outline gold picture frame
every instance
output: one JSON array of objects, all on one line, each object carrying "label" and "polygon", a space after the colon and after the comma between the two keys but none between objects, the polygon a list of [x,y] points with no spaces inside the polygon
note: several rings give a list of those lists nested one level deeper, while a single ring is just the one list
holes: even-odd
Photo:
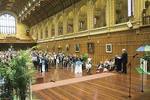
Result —
[{"label": "gold picture frame", "polygon": [[94,53],[94,49],[95,49],[94,43],[90,42],[92,43],[87,43],[88,53]]},{"label": "gold picture frame", "polygon": [[106,53],[112,53],[112,44],[110,43],[108,44],[106,44]]},{"label": "gold picture frame", "polygon": [[80,44],[75,44],[75,52],[80,52]]}]

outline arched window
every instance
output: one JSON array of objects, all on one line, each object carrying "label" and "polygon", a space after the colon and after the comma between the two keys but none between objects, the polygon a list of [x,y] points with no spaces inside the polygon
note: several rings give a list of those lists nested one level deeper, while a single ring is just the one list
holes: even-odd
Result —
[{"label": "arched window", "polygon": [[106,0],[96,0],[95,4],[94,13],[94,20],[93,18],[94,22],[94,28],[97,28],[106,26]]},{"label": "arched window", "polygon": [[116,0],[115,5],[115,11],[116,17],[115,15],[116,19],[116,24],[123,23],[128,21],[128,0]]},{"label": "arched window", "polygon": [[79,11],[79,21],[78,19],[79,23],[79,31],[82,31],[87,30],[87,9],[86,11],[87,7],[86,5],[85,5],[81,7]]},{"label": "arched window", "polygon": [[59,17],[58,28],[58,35],[63,35],[63,17],[61,16]]},{"label": "arched window", "polygon": [[55,35],[55,27],[53,23],[52,25],[51,32],[51,36],[54,37]]},{"label": "arched window", "polygon": [[46,26],[45,33],[45,38],[48,38],[48,28]]},{"label": "arched window", "polygon": [[0,15],[0,33],[3,34],[15,34],[16,32],[16,18],[13,16],[9,14],[2,14],[4,15]]},{"label": "arched window", "polygon": [[70,12],[67,17],[67,33],[73,33],[74,30],[73,25],[74,27],[73,22],[74,18],[73,20],[74,16],[73,12]]}]

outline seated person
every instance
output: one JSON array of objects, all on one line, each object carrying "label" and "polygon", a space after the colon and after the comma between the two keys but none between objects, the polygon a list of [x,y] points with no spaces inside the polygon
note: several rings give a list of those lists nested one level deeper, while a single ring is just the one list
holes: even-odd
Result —
[{"label": "seated person", "polygon": [[87,62],[86,65],[87,74],[91,74],[91,70],[92,64],[89,62]]},{"label": "seated person", "polygon": [[103,72],[104,66],[103,62],[101,60],[100,62],[97,66],[97,70],[96,71],[97,73],[102,72]]},{"label": "seated person", "polygon": [[104,67],[103,72],[108,72],[109,71],[106,67],[105,69]]},{"label": "seated person", "polygon": [[103,62],[99,62],[101,63],[99,64],[96,72],[101,72],[99,71],[105,72],[112,71],[114,68],[114,62],[111,58],[111,60],[107,60],[107,58],[103,64]]},{"label": "seated person", "polygon": [[104,63],[104,68],[110,69],[108,68],[110,68],[110,64],[108,63],[110,63],[108,59],[106,59]]},{"label": "seated person", "polygon": [[109,71],[113,71],[115,68],[114,63],[115,63],[114,59],[110,59],[109,62]]}]

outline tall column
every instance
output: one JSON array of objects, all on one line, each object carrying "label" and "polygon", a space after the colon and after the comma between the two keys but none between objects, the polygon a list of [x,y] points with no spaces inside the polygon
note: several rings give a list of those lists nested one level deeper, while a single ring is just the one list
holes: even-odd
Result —
[{"label": "tall column", "polygon": [[106,26],[109,27],[110,27],[110,4],[111,4],[110,0],[106,0]]},{"label": "tall column", "polygon": [[43,39],[42,37],[43,41],[45,38],[45,28],[43,24],[45,23],[42,23],[42,35]]},{"label": "tall column", "polygon": [[52,37],[51,36],[51,26],[52,26],[50,22],[48,24],[48,38]]},{"label": "tall column", "polygon": [[32,33],[33,31],[34,40],[37,40],[38,39],[37,28],[35,25],[33,28],[33,29]]},{"label": "tall column", "polygon": [[114,26],[116,19],[115,15],[116,17],[115,10],[115,0],[107,0],[107,1],[109,5],[109,18],[110,26]]},{"label": "tall column", "polygon": [[54,18],[55,28],[55,36],[58,36],[58,25],[57,14]]},{"label": "tall column", "polygon": [[79,13],[78,15],[79,11],[78,13],[78,7],[77,9],[75,5],[74,8],[75,6],[74,11],[74,17],[73,22],[74,26],[73,24],[74,28],[74,33],[77,33],[79,28],[78,29],[78,25]]},{"label": "tall column", "polygon": [[38,30],[37,28],[38,32],[37,30],[38,38],[39,41],[41,38],[41,33],[39,32],[41,32],[39,28],[39,26],[37,26]]},{"label": "tall column", "polygon": [[141,12],[140,8],[141,4],[140,5],[140,0],[136,0],[135,2],[134,0],[134,7],[133,5],[134,14],[133,12],[134,20],[135,21],[138,23],[140,22],[140,12]]},{"label": "tall column", "polygon": [[91,0],[87,2],[87,26],[88,30],[92,29],[94,26],[94,2],[95,1]]},{"label": "tall column", "polygon": [[[136,16],[135,17],[138,22],[139,20],[139,24],[143,25],[142,24],[142,14],[143,10],[145,7],[145,0],[134,0],[135,6],[134,10],[135,8],[135,14]],[[137,9],[137,7],[138,7],[138,8]]]},{"label": "tall column", "polygon": [[38,33],[37,28],[36,26],[34,30],[35,34],[34,32],[35,36],[35,39],[38,40]]},{"label": "tall column", "polygon": [[65,13],[63,13],[63,35],[67,34],[67,14]]}]

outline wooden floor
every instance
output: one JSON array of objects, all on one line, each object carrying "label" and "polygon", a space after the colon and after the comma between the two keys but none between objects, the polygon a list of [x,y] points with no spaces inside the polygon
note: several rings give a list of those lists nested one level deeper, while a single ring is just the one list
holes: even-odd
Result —
[{"label": "wooden floor", "polygon": [[[132,85],[131,98],[128,98],[128,91],[129,87],[128,83],[129,83],[128,79],[129,79],[128,75],[122,74],[117,74],[116,72],[116,75],[114,75],[102,78],[91,80],[86,81],[77,83],[69,84],[68,85],[51,88],[50,88],[43,90],[33,92],[33,99],[36,100],[150,100],[150,76],[145,75],[144,78],[144,93],[140,92],[141,90],[141,76],[138,74],[132,74]],[[60,73],[54,74],[56,70],[52,69],[45,75],[45,77],[44,82],[48,82],[51,78],[53,76],[55,80],[56,78],[57,80],[55,81],[62,80],[63,80],[75,77],[75,75],[70,71],[72,70],[63,69],[59,69],[56,71]],[[85,76],[87,74],[84,72],[83,76]],[[54,76],[57,75],[57,78],[55,77]],[[92,73],[95,74],[95,72]]]},{"label": "wooden floor", "polygon": [[[41,80],[39,81],[37,81],[33,84],[45,83],[50,82],[52,80],[58,81],[72,78],[75,78],[77,76],[72,72],[74,71],[70,68],[63,68],[55,69],[54,67],[50,69],[49,70],[47,73],[41,73],[37,72],[35,75],[35,77],[41,79],[39,78],[43,78],[42,82]],[[86,70],[83,70],[82,76],[87,76]],[[95,72],[96,69],[94,68],[91,70],[92,74],[96,74],[96,70]]]}]

